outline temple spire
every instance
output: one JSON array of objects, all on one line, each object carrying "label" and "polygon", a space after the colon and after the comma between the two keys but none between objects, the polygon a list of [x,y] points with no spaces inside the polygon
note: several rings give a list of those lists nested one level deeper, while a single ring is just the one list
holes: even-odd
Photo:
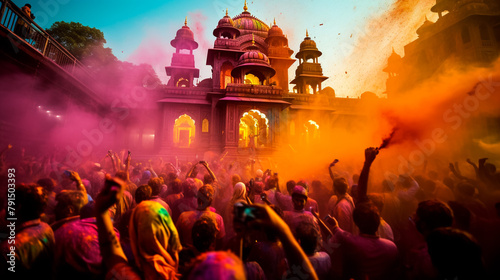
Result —
[{"label": "temple spire", "polygon": [[245,0],[244,4],[244,8],[243,8],[246,13],[248,9],[247,5],[247,1]]},{"label": "temple spire", "polygon": [[226,8],[226,16],[228,16],[228,8]]},{"label": "temple spire", "polygon": [[274,17],[274,25],[276,25],[276,22]]},{"label": "temple spire", "polygon": [[306,37],[309,37],[308,30],[306,28]]},{"label": "temple spire", "polygon": [[187,17],[186,15],[184,25],[187,26]]}]

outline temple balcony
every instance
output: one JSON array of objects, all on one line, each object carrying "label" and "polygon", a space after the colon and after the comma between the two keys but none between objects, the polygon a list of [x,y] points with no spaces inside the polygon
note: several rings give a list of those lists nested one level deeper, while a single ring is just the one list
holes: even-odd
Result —
[{"label": "temple balcony", "polygon": [[226,93],[229,94],[242,94],[265,95],[274,95],[278,96],[283,94],[283,92],[282,88],[274,86],[262,85],[243,84],[229,83],[226,87]]},{"label": "temple balcony", "polygon": [[223,49],[234,49],[239,50],[240,46],[239,42],[237,40],[233,39],[221,38],[217,38],[214,43],[214,48]]},{"label": "temple balcony", "polygon": [[322,68],[320,63],[316,63],[304,62],[297,67],[296,72],[297,75],[301,74],[305,74],[316,75],[322,76]]},{"label": "temple balcony", "polygon": [[206,88],[188,87],[182,87],[164,86],[163,89],[163,93],[167,95],[175,95],[194,96],[205,96],[207,92]]},{"label": "temple balcony", "polygon": [[193,67],[195,66],[194,56],[190,54],[174,53],[172,57],[172,61],[171,65],[174,66]]}]

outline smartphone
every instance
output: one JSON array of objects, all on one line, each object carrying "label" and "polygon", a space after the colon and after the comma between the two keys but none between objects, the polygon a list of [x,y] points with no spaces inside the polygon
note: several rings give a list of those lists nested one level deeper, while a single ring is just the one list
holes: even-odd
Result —
[{"label": "smartphone", "polygon": [[68,176],[66,177],[70,177],[71,173],[69,170],[65,170],[63,173],[63,175]]},{"label": "smartphone", "polygon": [[234,206],[234,210],[235,218],[239,221],[243,223],[247,223],[251,221],[253,221],[261,217],[259,210],[261,210],[250,205],[245,204],[241,203],[236,203]]}]

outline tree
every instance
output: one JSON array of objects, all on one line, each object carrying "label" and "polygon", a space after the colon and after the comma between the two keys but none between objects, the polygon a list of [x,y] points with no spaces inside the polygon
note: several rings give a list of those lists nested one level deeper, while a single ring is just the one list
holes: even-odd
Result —
[{"label": "tree", "polygon": [[104,45],[106,42],[103,32],[96,28],[85,26],[77,22],[72,22],[68,23],[63,21],[55,22],[50,28],[46,30],[49,34],[79,60],[83,61],[87,65],[92,68],[98,65],[107,64],[118,61],[117,59],[112,53],[111,48],[105,48]]}]

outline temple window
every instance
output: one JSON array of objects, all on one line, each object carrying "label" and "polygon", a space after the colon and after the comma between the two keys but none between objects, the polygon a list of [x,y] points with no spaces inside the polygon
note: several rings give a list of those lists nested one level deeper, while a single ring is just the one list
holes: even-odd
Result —
[{"label": "temple window", "polygon": [[205,132],[209,132],[209,123],[208,119],[204,118],[206,119],[203,119],[202,124],[202,132],[207,133]]},{"label": "temple window", "polygon": [[176,83],[176,87],[189,87],[189,80],[185,78],[179,78]]}]

